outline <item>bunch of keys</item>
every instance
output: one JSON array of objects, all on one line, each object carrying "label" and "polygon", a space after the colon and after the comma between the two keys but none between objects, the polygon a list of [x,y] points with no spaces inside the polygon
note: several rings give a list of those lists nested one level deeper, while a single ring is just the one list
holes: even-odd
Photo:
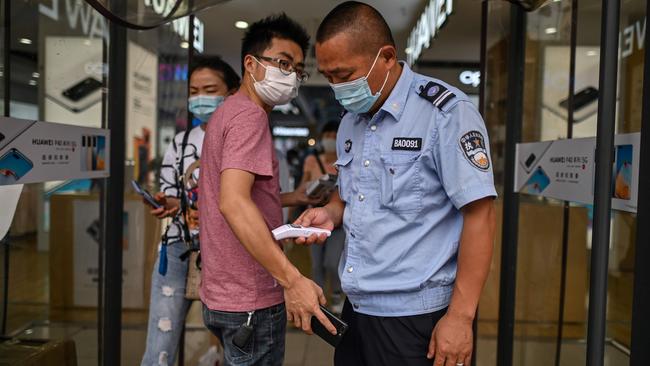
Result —
[{"label": "bunch of keys", "polygon": [[251,323],[254,311],[248,311],[248,317],[247,321],[238,328],[232,340],[233,344],[240,348],[240,349],[244,349],[249,343],[254,329]]}]

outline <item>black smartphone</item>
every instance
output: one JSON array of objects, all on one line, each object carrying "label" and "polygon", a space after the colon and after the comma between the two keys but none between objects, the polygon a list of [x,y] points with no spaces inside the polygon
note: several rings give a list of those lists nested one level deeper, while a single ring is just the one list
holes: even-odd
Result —
[{"label": "black smartphone", "polygon": [[[573,102],[573,108],[575,112],[579,110],[598,99],[599,93],[598,89],[590,86],[579,91],[574,95]],[[559,102],[559,106],[567,110],[569,101],[567,97]]]},{"label": "black smartphone", "polygon": [[533,163],[536,159],[536,158],[535,154],[531,153],[528,158],[525,162],[525,166],[528,168],[530,168]]},{"label": "black smartphone", "polygon": [[102,84],[99,80],[91,77],[87,77],[77,83],[71,87],[67,89],[62,92],[63,96],[75,102],[80,100],[100,88],[101,88]]},{"label": "black smartphone", "polygon": [[87,227],[86,231],[92,238],[95,242],[99,244],[101,240],[101,226],[99,222],[99,220],[94,220],[91,224],[91,225]]},{"label": "black smartphone", "polygon": [[340,342],[348,327],[347,323],[346,323],[328,310],[324,307],[320,306],[321,311],[325,314],[330,321],[335,327],[337,331],[337,335],[334,335],[327,330],[314,315],[311,320],[311,327],[313,332],[325,341],[334,347],[336,347]]},{"label": "black smartphone", "polygon": [[156,202],[152,195],[146,190],[141,187],[136,180],[132,180],[132,185],[135,191],[145,199],[152,207],[157,209],[163,207],[157,202]]}]

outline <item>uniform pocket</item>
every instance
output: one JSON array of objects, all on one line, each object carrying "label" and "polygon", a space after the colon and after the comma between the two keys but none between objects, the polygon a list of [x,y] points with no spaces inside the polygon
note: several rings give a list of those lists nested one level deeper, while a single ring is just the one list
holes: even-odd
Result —
[{"label": "uniform pocket", "polygon": [[338,175],[339,195],[343,201],[348,202],[352,193],[352,172],[351,165],[352,167],[353,154],[346,154],[339,157],[337,161],[333,164],[338,168]]},{"label": "uniform pocket", "polygon": [[416,213],[422,210],[422,200],[423,196],[421,174],[420,152],[394,152],[381,155],[382,168],[380,198],[380,207],[386,209],[402,213]]}]

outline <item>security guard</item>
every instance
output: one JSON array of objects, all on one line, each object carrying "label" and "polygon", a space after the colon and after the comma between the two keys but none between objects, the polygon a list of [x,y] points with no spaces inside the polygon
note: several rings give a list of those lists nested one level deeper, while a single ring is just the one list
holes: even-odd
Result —
[{"label": "security guard", "polygon": [[[432,365],[469,365],[472,351],[472,323],[491,260],[495,221],[493,202],[496,192],[494,187],[487,132],[479,113],[462,92],[446,83],[415,73],[404,63],[397,62],[395,44],[384,18],[373,7],[357,2],[345,2],[333,9],[322,22],[317,32],[316,55],[320,71],[330,82],[336,98],[348,112],[343,118],[338,134],[339,197],[323,208],[308,210],[296,222],[301,225],[331,228],[342,223],[347,233],[347,242],[339,267],[343,289],[348,297],[342,317],[351,326],[335,352],[335,365]],[[324,237],[299,238],[296,243],[324,242]]]}]

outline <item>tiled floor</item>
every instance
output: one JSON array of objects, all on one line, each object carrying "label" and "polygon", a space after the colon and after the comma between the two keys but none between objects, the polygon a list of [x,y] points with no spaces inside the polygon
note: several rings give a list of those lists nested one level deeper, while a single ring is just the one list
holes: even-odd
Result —
[{"label": "tiled floor", "polygon": [[[48,303],[49,285],[49,269],[48,252],[37,252],[33,243],[16,243],[11,256],[11,273],[9,325],[10,332],[20,332],[21,337],[37,339],[70,339],[75,342],[79,366],[96,366],[98,353],[96,309],[80,309],[57,315]],[[516,342],[514,349],[514,365],[539,366],[551,364],[555,354],[555,344],[552,337],[548,338],[532,337],[531,334],[554,334],[554,323],[518,325],[521,331],[516,336],[530,336]],[[285,366],[311,366],[332,365],[333,348],[315,336],[308,336],[295,329],[288,329]],[[124,311],[122,338],[122,366],[138,365],[145,347],[147,310]],[[199,359],[211,346],[210,333],[203,328],[199,303],[195,303],[188,316],[185,349],[185,365],[194,366],[199,365]],[[496,362],[496,339],[490,336],[496,334],[496,322],[480,322],[480,337],[477,352],[477,366],[494,366]],[[586,348],[584,342],[569,341],[562,348],[562,365],[577,365],[585,363]],[[296,247],[288,255],[304,274],[309,274],[310,261],[307,248]],[[605,364],[609,366],[627,365],[630,358],[610,345],[607,349]],[[583,323],[573,331],[566,331],[567,337],[581,338],[584,331]],[[540,332],[541,326],[546,326],[548,332]]]},{"label": "tiled floor", "polygon": [[[23,334],[20,338],[69,338],[75,341],[79,366],[97,366],[97,333],[96,328],[86,328],[67,325],[50,324],[31,328],[28,332]],[[333,348],[315,336],[309,336],[295,329],[290,329],[287,334],[286,343],[285,366],[328,366],[333,364]],[[545,366],[551,364],[554,359],[555,345],[554,341],[537,340],[515,341],[514,354],[514,365]],[[138,365],[144,348],[146,333],[144,329],[128,329],[122,331],[122,366]],[[206,352],[210,345],[209,335],[207,331],[199,327],[190,326],[186,334],[185,357],[185,365],[194,366],[199,364],[198,360]],[[562,352],[561,365],[568,366],[585,364],[586,346],[584,342],[568,341],[563,344]],[[496,362],[496,339],[479,339],[477,366],[494,366]],[[629,357],[614,347],[610,345],[606,348],[605,366],[621,366],[629,364]]]}]

